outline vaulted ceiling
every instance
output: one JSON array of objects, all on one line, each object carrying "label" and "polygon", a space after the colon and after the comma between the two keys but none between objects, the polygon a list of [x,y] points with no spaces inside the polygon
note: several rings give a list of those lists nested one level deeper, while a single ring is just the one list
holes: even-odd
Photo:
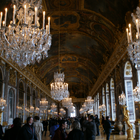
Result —
[{"label": "vaulted ceiling", "polygon": [[[100,75],[106,64],[113,52],[116,46],[115,45],[117,41],[120,34],[125,31],[125,16],[128,11],[132,12],[138,5],[138,0],[101,0],[103,1],[97,0],[43,0],[43,9],[47,11],[46,20],[49,15],[51,18],[51,27],[52,41],[52,45],[48,53],[48,58],[47,58],[39,63],[37,63],[33,66],[29,66],[34,68],[37,75],[42,81],[49,88],[51,82],[53,82],[53,78],[54,72],[57,72],[60,66],[60,71],[65,73],[65,80],[69,85],[70,95],[80,98],[86,97],[91,89],[94,85]],[[5,2],[4,0],[2,4],[0,1],[1,10]],[[60,51],[59,48],[59,34],[60,36]],[[59,57],[61,62],[59,64]],[[7,0],[8,3],[11,0]],[[59,56],[59,51],[60,52],[60,58]]]}]

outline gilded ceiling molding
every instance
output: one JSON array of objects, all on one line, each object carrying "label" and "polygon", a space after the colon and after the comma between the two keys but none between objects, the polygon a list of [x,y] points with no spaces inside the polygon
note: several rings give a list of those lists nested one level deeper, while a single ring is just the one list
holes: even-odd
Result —
[{"label": "gilded ceiling molding", "polygon": [[2,57],[0,57],[3,61],[5,61],[8,65],[6,67],[8,71],[10,68],[11,67],[14,69],[29,81],[37,87],[48,96],[51,97],[50,92],[46,85],[44,85],[41,81],[35,74],[36,73],[31,72],[28,68],[26,68],[22,70],[17,66],[17,64],[11,62]]},{"label": "gilded ceiling molding", "polygon": [[[43,73],[45,74],[41,73],[42,74],[41,77],[38,71],[38,75],[41,79],[41,81],[43,77],[44,78],[46,74],[57,66],[59,65],[57,64],[53,64],[55,65],[50,65],[52,66],[47,68],[49,69],[45,69],[47,70]],[[88,63],[84,63],[78,62],[77,66],[79,64],[89,68],[85,69],[88,70],[89,69],[93,74],[97,76],[97,72],[96,74],[94,70],[93,72],[93,69],[90,68],[87,64]],[[64,68],[65,66],[62,65],[64,64],[60,64],[60,67]],[[68,70],[63,71],[66,72]],[[77,72],[78,72],[78,71],[77,70]],[[98,74],[99,76],[99,73]]]},{"label": "gilded ceiling molding", "polygon": [[93,96],[97,92],[104,82],[108,77],[113,70],[120,61],[124,56],[127,52],[127,45],[126,34],[125,31],[121,37],[120,35],[120,41],[119,41],[117,46],[116,47],[116,48],[112,54],[109,60],[104,69],[101,73],[101,74],[97,80],[91,91],[90,90],[89,95]]}]

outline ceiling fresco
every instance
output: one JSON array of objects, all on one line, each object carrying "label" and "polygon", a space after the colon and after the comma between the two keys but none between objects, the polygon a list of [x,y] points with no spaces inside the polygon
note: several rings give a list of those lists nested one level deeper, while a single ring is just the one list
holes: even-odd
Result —
[{"label": "ceiling fresco", "polygon": [[133,9],[135,9],[138,4],[138,0],[122,0],[124,1],[120,0],[102,0],[102,2],[98,0],[84,0],[84,8],[95,12],[100,14],[108,19],[115,25],[120,25],[125,24],[125,20],[124,22],[126,11],[131,11],[132,13]]},{"label": "ceiling fresco", "polygon": [[[43,7],[46,11],[46,24],[47,22],[47,17],[50,16],[51,18],[51,23],[52,45],[48,52],[48,56],[45,60],[41,60],[41,62],[34,65],[29,66],[29,68],[34,68],[34,71],[37,75],[42,81],[50,90],[50,83],[53,82],[53,78],[54,72],[58,72],[59,69],[65,73],[65,82],[68,82],[69,88],[70,96],[78,98],[85,98],[88,94],[90,90],[96,82],[101,73],[109,59],[116,47],[116,43],[121,34],[125,31],[125,16],[128,11],[134,11],[138,4],[138,0],[101,0],[103,1],[95,0],[43,0]],[[12,18],[12,8],[10,8],[11,0],[0,0],[0,11],[3,11],[5,7],[8,7],[8,14],[9,22]],[[60,51],[59,48],[59,33],[60,35]],[[39,14],[40,18],[42,19],[42,14]],[[58,52],[60,52],[60,59],[58,56]],[[40,25],[42,25],[42,20],[40,20]]]}]

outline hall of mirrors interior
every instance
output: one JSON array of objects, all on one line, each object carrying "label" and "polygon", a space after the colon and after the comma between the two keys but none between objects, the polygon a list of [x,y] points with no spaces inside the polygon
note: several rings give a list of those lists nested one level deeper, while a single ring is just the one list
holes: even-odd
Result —
[{"label": "hall of mirrors interior", "polygon": [[[131,138],[138,136],[140,127],[138,122],[140,118],[139,106],[140,98],[140,35],[140,17],[139,0],[104,0],[100,1],[94,0],[36,0],[31,2],[31,0],[20,0],[19,7],[15,0],[1,0],[0,3],[0,98],[0,123],[6,128],[12,124],[15,117],[20,117],[25,124],[27,116],[33,116],[38,115],[41,120],[53,117],[78,117],[87,116],[87,114],[97,114],[101,120],[102,116],[110,116],[111,120],[115,125],[114,132],[118,134],[121,131],[127,135],[127,130],[131,130],[128,124],[133,126]],[[123,127],[123,129],[120,128],[120,123]]]}]

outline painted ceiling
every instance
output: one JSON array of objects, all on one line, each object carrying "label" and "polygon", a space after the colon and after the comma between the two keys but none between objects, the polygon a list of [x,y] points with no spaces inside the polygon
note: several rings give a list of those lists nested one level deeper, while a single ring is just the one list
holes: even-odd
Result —
[{"label": "painted ceiling", "polygon": [[[126,24],[125,20],[125,16],[128,11],[133,12],[138,5],[138,0],[101,0],[103,1],[95,0],[43,0],[43,9],[47,11],[46,20],[49,15],[51,18],[51,27],[52,41],[52,45],[48,53],[48,58],[29,67],[34,69],[34,71],[37,75],[46,85],[50,90],[50,83],[53,82],[53,74],[59,70],[65,73],[65,82],[68,82],[69,86],[70,96],[74,96],[78,98],[82,98],[87,96],[89,92],[97,80],[109,59],[115,49],[117,40],[119,35],[125,31]],[[0,10],[2,10],[5,5],[9,6],[10,0],[0,0]],[[58,39],[60,35],[60,40]],[[39,16],[42,18],[42,15]]]}]

